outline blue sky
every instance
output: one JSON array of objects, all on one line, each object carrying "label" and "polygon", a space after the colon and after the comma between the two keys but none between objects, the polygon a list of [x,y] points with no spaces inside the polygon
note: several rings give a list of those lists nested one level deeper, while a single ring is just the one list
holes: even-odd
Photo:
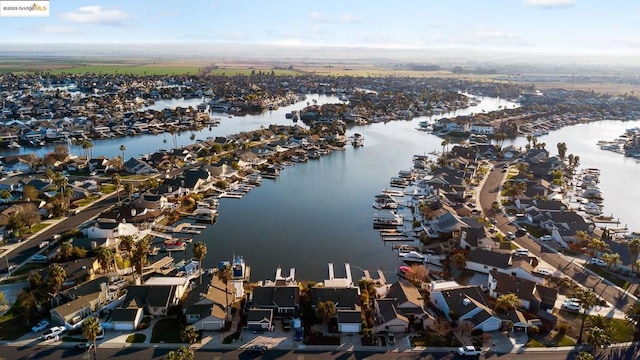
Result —
[{"label": "blue sky", "polygon": [[12,43],[232,43],[278,45],[294,47],[317,47],[321,46],[426,49],[438,48],[495,50],[561,54],[640,55],[640,0],[398,0],[394,1],[328,0],[319,1],[277,0],[152,1],[111,0],[107,1],[51,0],[49,18],[18,18],[0,17],[0,37],[5,44]]}]

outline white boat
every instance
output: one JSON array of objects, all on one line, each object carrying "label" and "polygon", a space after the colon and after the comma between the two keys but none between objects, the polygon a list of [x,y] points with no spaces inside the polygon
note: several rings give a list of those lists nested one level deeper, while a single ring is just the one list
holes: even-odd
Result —
[{"label": "white boat", "polygon": [[376,195],[374,200],[373,207],[377,209],[397,209],[399,205],[398,201],[390,195],[386,194],[379,194],[381,195]]},{"label": "white boat", "polygon": [[410,185],[410,181],[408,179],[400,177],[392,177],[390,180],[390,186],[394,187],[398,187],[403,188],[409,185]]},{"label": "white boat", "polygon": [[403,191],[399,190],[385,189],[380,193],[392,196],[398,196],[400,197],[405,195]]},{"label": "white boat", "polygon": [[403,225],[403,216],[398,215],[391,211],[381,211],[376,213],[375,214],[373,220],[374,227],[395,227]]},{"label": "white boat", "polygon": [[364,145],[364,138],[361,134],[357,133],[355,133],[351,138],[351,142],[354,147],[360,147]]},{"label": "white boat", "polygon": [[425,256],[421,254],[416,251],[411,251],[407,252],[401,252],[399,253],[399,257],[403,258],[404,261],[417,262],[424,262],[425,258]]},{"label": "white boat", "polygon": [[164,250],[165,252],[184,251],[186,250],[187,244],[182,241],[178,240],[170,243],[165,243]]},{"label": "white boat", "polygon": [[21,148],[22,146],[16,142],[14,142],[16,141],[12,142],[7,146],[10,148]]}]

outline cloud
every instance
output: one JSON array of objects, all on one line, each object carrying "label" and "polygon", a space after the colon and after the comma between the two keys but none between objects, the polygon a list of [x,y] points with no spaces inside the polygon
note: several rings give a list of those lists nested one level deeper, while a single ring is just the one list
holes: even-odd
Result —
[{"label": "cloud", "polygon": [[71,27],[55,25],[47,24],[46,25],[34,27],[30,30],[41,33],[54,34],[65,34],[76,33],[79,31],[76,29]]},{"label": "cloud", "polygon": [[131,16],[125,12],[117,9],[110,9],[99,6],[86,6],[78,8],[74,11],[60,14],[60,17],[73,22],[85,24],[95,24],[117,26],[130,24]]},{"label": "cloud", "polygon": [[311,21],[315,22],[322,21],[322,16],[320,13],[316,12],[313,12],[308,15],[308,16]]},{"label": "cloud", "polygon": [[544,8],[556,8],[569,7],[575,5],[575,0],[523,0],[523,3],[527,5]]},{"label": "cloud", "polygon": [[349,14],[343,14],[341,17],[341,21],[345,23],[354,23],[361,22],[362,20],[362,18],[354,16],[355,15]]}]

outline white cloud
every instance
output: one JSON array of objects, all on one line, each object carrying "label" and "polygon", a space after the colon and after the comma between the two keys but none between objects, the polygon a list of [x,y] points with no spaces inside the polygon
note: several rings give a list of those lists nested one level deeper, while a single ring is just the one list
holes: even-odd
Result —
[{"label": "white cloud", "polygon": [[71,27],[55,25],[47,24],[45,25],[31,28],[31,30],[42,33],[53,34],[65,34],[76,33],[79,31],[76,29]]},{"label": "white cloud", "polygon": [[322,17],[320,13],[317,12],[313,12],[308,15],[308,16],[310,20],[315,22],[323,20],[322,19]]},{"label": "white cloud", "polygon": [[318,26],[314,26],[310,28],[310,32],[314,33],[318,33],[320,31],[320,27]]},{"label": "white cloud", "polygon": [[554,8],[567,7],[575,5],[575,0],[522,0],[527,5],[545,8]]},{"label": "white cloud", "polygon": [[341,21],[345,23],[352,23],[361,22],[362,20],[362,18],[354,16],[355,15],[349,14],[343,14],[341,17]]},{"label": "white cloud", "polygon": [[78,8],[74,11],[66,13],[62,13],[60,17],[66,20],[78,23],[89,24],[114,25],[128,25],[130,22],[131,16],[125,12],[117,9],[110,9],[99,6],[86,6]]}]

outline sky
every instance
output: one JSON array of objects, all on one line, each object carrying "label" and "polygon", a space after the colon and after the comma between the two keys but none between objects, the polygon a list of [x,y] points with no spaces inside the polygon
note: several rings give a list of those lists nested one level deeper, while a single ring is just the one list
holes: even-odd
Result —
[{"label": "sky", "polygon": [[[287,0],[239,0],[189,1],[159,0],[153,1],[133,0],[49,0],[49,17],[0,17],[0,44],[63,44],[74,43],[159,44],[163,43],[250,44],[274,45],[290,47],[327,47],[403,49],[466,49],[564,55],[640,55],[640,0],[400,0],[390,1],[368,0],[333,0],[311,1]],[[27,5],[35,0],[26,0]]]}]

